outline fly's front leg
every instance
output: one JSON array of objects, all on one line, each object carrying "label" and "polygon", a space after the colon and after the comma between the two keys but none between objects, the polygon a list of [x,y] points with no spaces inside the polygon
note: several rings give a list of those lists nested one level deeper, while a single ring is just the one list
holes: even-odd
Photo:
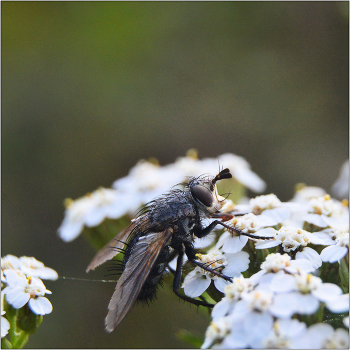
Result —
[{"label": "fly's front leg", "polygon": [[220,225],[228,229],[231,233],[235,233],[239,235],[243,235],[254,239],[269,240],[273,239],[272,240],[276,239],[274,237],[258,236],[252,234],[246,233],[236,228],[226,224],[223,221],[215,220],[205,228],[200,228],[194,231],[195,237],[196,235],[199,239],[209,234],[215,227],[215,226]]},{"label": "fly's front leg", "polygon": [[210,217],[215,218],[220,218],[222,222],[224,222],[232,219],[233,217],[238,216],[243,216],[247,214],[248,213],[238,213],[234,214],[224,213],[215,213]]},{"label": "fly's front leg", "polygon": [[177,265],[174,277],[173,288],[174,293],[179,297],[184,300],[191,303],[196,305],[199,306],[213,307],[215,305],[198,300],[192,298],[187,296],[180,293],[179,290],[181,283],[182,268],[184,252],[183,247],[182,248],[179,252],[178,250],[179,255],[177,261]]}]

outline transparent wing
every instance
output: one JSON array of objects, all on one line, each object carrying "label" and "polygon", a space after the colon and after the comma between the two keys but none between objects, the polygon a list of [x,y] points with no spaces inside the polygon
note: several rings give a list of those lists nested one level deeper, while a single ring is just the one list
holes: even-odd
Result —
[{"label": "transparent wing", "polygon": [[115,256],[120,253],[120,251],[128,240],[130,236],[136,228],[147,229],[149,225],[148,215],[142,215],[133,221],[127,228],[122,231],[106,245],[100,249],[86,269],[86,272],[93,270],[98,266],[102,264],[108,260],[110,260]]},{"label": "transparent wing", "polygon": [[105,320],[105,324],[107,332],[112,332],[128,313],[134,305],[141,290],[162,248],[170,243],[173,231],[170,227],[169,229],[159,233],[151,233],[139,239],[132,251],[129,259],[126,264],[125,269],[117,283],[115,291],[111,299],[108,307],[109,311]]}]

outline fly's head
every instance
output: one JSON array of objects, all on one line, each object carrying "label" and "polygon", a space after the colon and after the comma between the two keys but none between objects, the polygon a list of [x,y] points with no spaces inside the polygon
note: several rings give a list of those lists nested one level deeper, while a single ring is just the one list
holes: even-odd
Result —
[{"label": "fly's head", "polygon": [[205,177],[201,176],[196,178],[191,179],[188,185],[191,194],[200,211],[201,211],[206,215],[215,213],[221,209],[225,202],[225,198],[218,194],[217,189],[216,182],[223,179],[233,178],[228,168],[227,168],[219,172],[215,177]]}]

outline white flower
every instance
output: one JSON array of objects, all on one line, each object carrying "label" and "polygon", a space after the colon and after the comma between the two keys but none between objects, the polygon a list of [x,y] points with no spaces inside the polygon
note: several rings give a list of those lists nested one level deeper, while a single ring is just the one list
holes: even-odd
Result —
[{"label": "white flower", "polygon": [[264,347],[269,349],[275,349],[281,348],[279,349],[289,348],[294,349],[294,341],[298,339],[306,330],[306,324],[295,319],[294,320],[286,319],[284,320],[276,320],[272,329],[267,337],[263,341]]},{"label": "white flower", "polygon": [[263,340],[273,327],[273,317],[270,311],[273,304],[273,294],[266,290],[256,290],[249,293],[242,293],[241,300],[236,303],[230,316],[235,324],[236,326],[236,332],[233,332],[230,339],[237,342],[243,339],[246,343],[244,347],[262,348]]},{"label": "white flower", "polygon": [[309,186],[304,185],[306,184],[298,184],[297,187],[294,197],[292,198],[291,202],[294,202],[302,204],[306,204],[313,198],[321,197],[322,196],[326,195],[326,191],[323,189],[319,187]]},{"label": "white flower", "polygon": [[327,194],[321,197],[311,199],[309,202],[310,210],[309,208],[309,213],[303,216],[304,221],[315,225],[319,227],[336,227],[340,225],[348,224],[349,218],[349,211],[347,206],[348,202],[340,202],[333,199]]},{"label": "white flower", "polygon": [[311,315],[316,312],[319,306],[320,301],[327,303],[335,302],[342,292],[340,287],[331,283],[322,283],[321,279],[310,274],[302,273],[293,275],[277,274],[270,280],[269,289],[277,294],[274,299],[274,304],[272,307],[272,311],[275,316],[283,318],[290,317],[295,313]]},{"label": "white flower", "polygon": [[277,272],[281,270],[284,270],[290,273],[295,273],[303,271],[304,272],[311,272],[315,270],[312,265],[310,261],[306,259],[291,260],[291,258],[288,254],[272,253],[267,256],[265,260],[261,265],[261,269],[265,270],[267,272]]},{"label": "white flower", "polygon": [[137,200],[113,189],[107,189],[102,187],[85,196],[74,201],[72,200],[66,200],[67,207],[65,212],[65,216],[61,225],[58,230],[61,239],[67,242],[74,240],[81,232],[85,226],[90,227],[99,226],[105,218],[116,219],[124,215],[130,211],[134,211],[138,208],[140,204]]},{"label": "white flower", "polygon": [[[44,264],[33,257],[29,257],[23,256],[19,258],[10,254],[1,258],[1,269],[2,273],[6,270],[13,270],[19,273],[19,271],[26,275],[28,277],[30,276],[42,278],[42,279],[57,280],[58,276],[57,272],[51,268],[45,266]],[[6,278],[2,279],[2,283],[3,282],[7,283]]]},{"label": "white flower", "polygon": [[214,320],[229,314],[232,310],[236,302],[241,299],[241,294],[251,291],[253,287],[249,279],[245,279],[242,275],[241,277],[234,277],[233,282],[225,286],[224,291],[225,297],[214,306],[213,310],[211,315]]},{"label": "white flower", "polygon": [[[289,226],[285,227],[283,225],[278,231],[274,230],[275,236],[274,234],[275,240],[258,242],[257,241],[255,245],[257,249],[263,249],[273,247],[281,244],[282,250],[288,253],[298,251],[296,254],[296,259],[305,259],[310,260],[312,264],[315,269],[319,268],[322,264],[322,261],[318,253],[312,248],[306,247],[309,243],[318,244],[324,244],[323,240],[309,232],[306,231],[299,228]],[[268,228],[268,229],[259,230],[256,234],[262,236],[271,234],[273,229]]]},{"label": "white flower", "polygon": [[9,254],[4,257],[1,257],[1,270],[10,269],[16,270],[21,268],[21,263],[18,257],[17,257],[13,255]]},{"label": "white flower", "polygon": [[40,279],[36,277],[27,277],[21,273],[19,275],[16,271],[8,269],[4,271],[8,285],[3,291],[6,296],[7,302],[17,309],[21,308],[28,302],[30,308],[35,314],[42,315],[50,313],[52,310],[52,306],[48,299],[43,296],[46,294],[50,294],[52,293],[48,290]]},{"label": "white flower", "polygon": [[[254,234],[258,231],[263,227],[277,224],[276,219],[272,217],[276,214],[273,209],[271,210],[266,210],[262,215],[255,216],[252,212],[242,216],[235,217],[226,223],[227,224],[245,233]],[[248,237],[241,235],[234,235],[226,229],[226,230],[220,237],[216,246],[218,248],[222,247],[222,250],[226,253],[235,253],[242,250],[248,241]],[[260,234],[256,234],[256,239],[259,239]],[[268,236],[269,234],[265,235]]]},{"label": "white flower", "polygon": [[112,185],[112,187],[125,195],[126,199],[126,203],[122,203],[128,212],[134,210],[133,207],[129,208],[128,205],[132,198],[137,202],[136,208],[152,200],[156,197],[168,191],[172,187],[185,180],[185,176],[172,164],[163,167],[144,160],[141,160],[130,170],[128,176],[116,180]]},{"label": "white flower", "polygon": [[[207,254],[197,254],[197,260],[209,267],[230,277],[236,277],[240,276],[242,272],[248,269],[249,263],[249,254],[245,252],[240,252],[233,254],[223,254],[218,249],[214,248],[209,250]],[[209,286],[212,280],[214,281],[214,285],[219,291],[224,292],[225,287],[229,282],[220,277],[213,274],[197,266],[197,267],[188,274],[185,278],[182,286],[184,289],[184,293],[189,296],[194,298],[200,296]]]},{"label": "white flower", "polygon": [[254,198],[250,199],[249,204],[252,208],[253,213],[257,215],[261,213],[265,210],[267,209],[271,209],[280,207],[282,203],[281,202],[277,197],[275,194],[268,194],[270,195],[266,195],[258,196]]},{"label": "white flower", "polygon": [[[205,340],[201,347],[203,349],[205,349],[211,346],[216,343],[221,343],[230,332],[231,328],[231,322],[230,318],[225,318],[223,317],[215,321],[212,321],[206,331],[205,336]],[[217,346],[214,348],[218,348]]]},{"label": "white flower", "polygon": [[322,260],[326,262],[330,262],[333,263],[337,261],[339,262],[348,252],[349,248],[349,226],[344,227],[340,228],[332,232],[334,239],[335,244],[327,247],[323,249],[320,255]]},{"label": "white flower", "polygon": [[54,280],[58,280],[58,275],[56,271],[51,268],[45,266],[44,264],[33,257],[29,257],[23,256],[19,258],[21,264],[20,268],[22,272],[23,272],[28,276],[38,277],[42,279]]},{"label": "white flower", "polygon": [[343,329],[334,330],[331,325],[323,323],[319,323],[311,326],[293,342],[294,347],[292,348],[299,349],[343,349],[341,348],[348,349],[349,347],[349,335],[347,331]]}]

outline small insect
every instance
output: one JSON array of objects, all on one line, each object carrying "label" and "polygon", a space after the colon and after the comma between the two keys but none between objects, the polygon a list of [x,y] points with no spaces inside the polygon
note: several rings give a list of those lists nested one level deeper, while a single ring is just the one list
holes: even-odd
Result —
[{"label": "small insect", "polygon": [[[166,271],[167,264],[174,257],[172,253],[178,253],[177,266],[174,273],[173,290],[175,294],[184,300],[199,306],[213,307],[213,305],[200,300],[193,299],[179,292],[181,281],[183,260],[185,253],[189,261],[203,269],[228,281],[233,280],[229,277],[196,260],[196,252],[193,243],[195,237],[201,238],[207,235],[218,225],[224,226],[233,233],[250,237],[256,239],[271,239],[271,237],[258,237],[245,233],[226,224],[225,221],[232,219],[234,215],[219,213],[226,199],[218,194],[216,184],[220,180],[233,177],[227,167],[214,177],[202,176],[191,178],[183,189],[174,189],[150,202],[140,211],[138,215],[125,230],[121,231],[116,237],[98,252],[87,268],[87,273],[123,251],[124,255],[122,265],[123,271],[118,281],[108,307],[109,311],[105,320],[105,330],[111,333],[126,316],[137,301],[148,302],[154,299],[157,287]],[[206,227],[201,226],[203,218],[216,218]]]}]

